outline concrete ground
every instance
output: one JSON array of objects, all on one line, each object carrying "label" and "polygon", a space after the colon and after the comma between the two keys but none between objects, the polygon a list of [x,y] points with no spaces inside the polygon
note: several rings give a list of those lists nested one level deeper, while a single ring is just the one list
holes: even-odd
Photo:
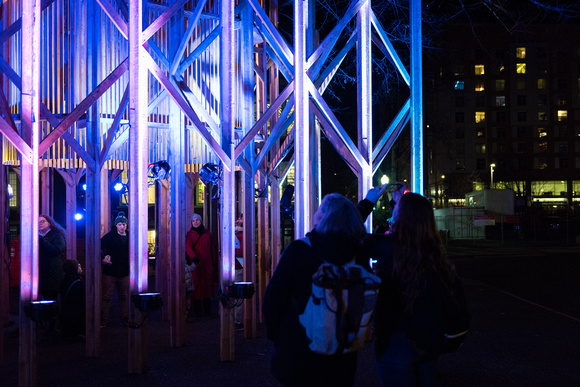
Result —
[{"label": "concrete ground", "polygon": [[[438,386],[580,386],[580,247],[542,246],[527,242],[503,244],[497,241],[453,242],[447,248],[463,279],[473,318],[469,336],[460,351],[440,357]],[[160,320],[158,312],[149,319],[149,371],[141,375],[127,374],[127,329],[114,321],[102,332],[103,356],[96,358],[85,358],[84,342],[59,339],[43,339],[38,343],[39,386],[277,386],[278,382],[269,374],[269,357],[272,349],[260,324],[257,339],[245,340],[241,331],[236,332],[236,361],[222,362],[219,355],[219,320],[217,316],[199,319],[188,325],[186,347],[176,348],[169,347],[169,324]],[[6,336],[6,361],[0,368],[0,386],[18,386],[18,333],[14,325],[3,330]],[[378,386],[373,362],[372,347],[370,343],[359,354],[356,386]]]}]

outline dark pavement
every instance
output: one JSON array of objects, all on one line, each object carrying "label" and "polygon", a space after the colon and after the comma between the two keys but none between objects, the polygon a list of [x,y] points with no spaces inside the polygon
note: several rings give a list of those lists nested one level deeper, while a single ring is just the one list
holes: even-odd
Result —
[{"label": "dark pavement", "polygon": [[[580,247],[553,247],[522,241],[503,244],[498,241],[458,242],[453,240],[447,249],[463,279],[473,318],[469,335],[460,351],[440,357],[439,366],[439,386],[580,386]],[[188,324],[186,347],[175,348],[169,347],[169,324],[161,321],[158,313],[151,316],[149,323],[149,371],[141,375],[130,375],[127,371],[127,329],[114,324],[103,331],[103,356],[96,358],[85,358],[84,342],[59,339],[44,339],[38,344],[39,366],[39,385],[46,386],[271,386],[278,385],[269,372],[270,343],[265,339],[263,327],[259,326],[257,339],[245,340],[241,331],[236,331],[236,361],[222,362],[219,355],[219,319],[217,315]],[[18,344],[17,332],[14,326],[5,328],[6,342],[6,360],[0,371],[0,386],[17,386]],[[356,386],[377,386],[372,350],[370,343],[360,352]]]}]

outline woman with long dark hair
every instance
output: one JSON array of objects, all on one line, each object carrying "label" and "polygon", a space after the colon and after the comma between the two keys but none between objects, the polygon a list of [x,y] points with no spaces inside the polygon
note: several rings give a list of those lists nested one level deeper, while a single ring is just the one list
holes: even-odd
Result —
[{"label": "woman with long dark hair", "polygon": [[435,386],[437,355],[419,347],[415,338],[418,330],[428,329],[427,324],[421,324],[429,321],[425,308],[418,306],[419,299],[423,300],[427,294],[437,288],[439,281],[448,289],[452,291],[456,275],[454,269],[447,256],[436,225],[432,206],[428,199],[416,193],[408,193],[401,196],[396,206],[398,217],[394,224],[390,235],[384,236],[370,245],[369,255],[378,259],[377,266],[377,273],[382,280],[375,316],[375,335],[377,339],[375,345],[376,363],[380,381],[383,386]]},{"label": "woman with long dark hair", "polygon": [[65,260],[66,246],[64,229],[56,223],[52,217],[43,214],[39,216],[39,290],[44,300],[56,300],[60,290],[60,286],[64,276],[63,264]]}]

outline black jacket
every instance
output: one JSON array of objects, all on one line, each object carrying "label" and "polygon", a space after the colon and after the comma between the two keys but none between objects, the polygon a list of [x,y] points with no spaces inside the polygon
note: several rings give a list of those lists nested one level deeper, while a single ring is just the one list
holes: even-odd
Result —
[{"label": "black jacket", "polygon": [[343,264],[353,259],[359,246],[357,241],[341,235],[322,235],[312,232],[308,234],[312,247],[300,240],[292,242],[283,253],[279,263],[266,289],[263,304],[263,313],[268,337],[274,344],[274,351],[271,365],[274,376],[285,385],[315,386],[351,386],[354,382],[357,354],[328,356],[315,354],[308,348],[309,342],[298,316],[303,313],[311,293],[313,275],[322,263],[322,259],[335,264]]},{"label": "black jacket", "polygon": [[112,264],[108,265],[103,265],[102,273],[111,276],[119,278],[125,277],[129,275],[129,237],[127,231],[126,236],[120,236],[115,228],[101,238],[101,252],[102,258],[106,255],[110,255]]},{"label": "black jacket", "polygon": [[42,236],[39,237],[39,289],[41,293],[46,291],[57,292],[60,290],[60,286],[64,276],[63,263],[65,259],[66,248],[65,237],[62,233],[51,229],[44,237]]}]

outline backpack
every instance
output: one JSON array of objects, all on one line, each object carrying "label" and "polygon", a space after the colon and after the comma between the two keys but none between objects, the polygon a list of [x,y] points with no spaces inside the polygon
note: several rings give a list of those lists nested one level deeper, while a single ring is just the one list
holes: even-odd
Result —
[{"label": "backpack", "polygon": [[453,295],[440,278],[433,278],[427,287],[415,301],[413,314],[411,318],[411,322],[407,331],[407,335],[416,348],[431,354],[439,355],[457,351],[463,343],[468,332],[471,318],[467,305],[462,282],[457,275],[452,285]]},{"label": "backpack", "polygon": [[[307,336],[311,341],[309,348],[315,353],[327,355],[343,354],[356,351],[363,347],[369,330],[377,299],[381,279],[357,263],[353,260],[343,265],[335,265],[325,261],[320,266],[312,278],[312,292],[304,311],[299,317],[300,323],[304,328]],[[301,240],[311,246],[310,241],[307,237]]]}]

